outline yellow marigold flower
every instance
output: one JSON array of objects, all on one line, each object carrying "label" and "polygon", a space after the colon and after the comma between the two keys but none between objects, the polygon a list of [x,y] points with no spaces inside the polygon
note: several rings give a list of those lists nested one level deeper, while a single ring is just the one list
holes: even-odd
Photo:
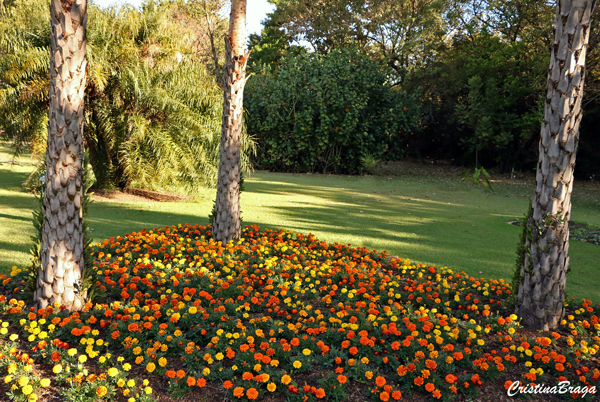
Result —
[{"label": "yellow marigold flower", "polygon": [[117,368],[113,367],[108,369],[107,373],[109,377],[116,377],[114,376],[118,375],[119,371]]},{"label": "yellow marigold flower", "polygon": [[50,386],[51,380],[47,378],[44,378],[40,380],[40,384],[42,387],[46,387]]},{"label": "yellow marigold flower", "polygon": [[148,386],[144,388],[144,392],[149,395],[150,394],[152,394],[152,388]]},{"label": "yellow marigold flower", "polygon": [[268,391],[270,392],[274,392],[276,389],[276,384],[274,383],[269,383],[267,386]]},{"label": "yellow marigold flower", "polygon": [[125,371],[129,371],[131,369],[131,365],[129,363],[125,363],[124,365],[123,363],[123,370]]},{"label": "yellow marigold flower", "polygon": [[126,383],[125,380],[121,378],[121,380],[120,378],[117,382],[117,386],[119,387],[123,387]]},{"label": "yellow marigold flower", "polygon": [[78,357],[78,361],[81,363],[85,363],[87,360],[87,356],[85,355],[81,355]]},{"label": "yellow marigold flower", "polygon": [[163,357],[161,357],[158,362],[161,367],[165,367],[167,364],[167,359]]},{"label": "yellow marigold flower", "polygon": [[7,384],[11,382],[12,382],[13,378],[11,375],[7,375],[4,379],[4,382]]},{"label": "yellow marigold flower", "polygon": [[28,384],[30,378],[23,376],[19,378],[18,382],[19,386],[23,387],[24,386]]},{"label": "yellow marigold flower", "polygon": [[101,356],[99,359],[99,363],[101,363],[101,364],[106,362],[106,360],[105,356]]},{"label": "yellow marigold flower", "polygon": [[211,372],[209,368],[204,368],[202,372],[204,376],[208,376],[210,373]]},{"label": "yellow marigold flower", "polygon": [[31,385],[30,384],[26,384],[21,390],[24,395],[28,395],[32,393],[33,391],[33,389]]},{"label": "yellow marigold flower", "polygon": [[286,374],[281,378],[281,382],[285,385],[287,385],[291,383],[291,378],[290,376]]},{"label": "yellow marigold flower", "polygon": [[294,360],[293,367],[297,369],[298,369],[302,367],[302,363],[300,361],[296,360],[295,362]]},{"label": "yellow marigold flower", "polygon": [[107,394],[107,388],[104,386],[99,386],[96,390],[96,394],[100,397],[102,397]]},{"label": "yellow marigold flower", "polygon": [[54,374],[59,374],[62,370],[62,366],[59,364],[58,364],[54,366],[52,371],[53,371]]},{"label": "yellow marigold flower", "polygon": [[132,387],[135,386],[135,380],[133,379],[131,379],[127,381],[127,385],[128,387]]},{"label": "yellow marigold flower", "polygon": [[151,373],[155,370],[156,366],[153,362],[151,362],[147,364],[146,369],[147,372]]},{"label": "yellow marigold flower", "polygon": [[18,335],[16,334],[11,334],[9,338],[12,341],[16,341],[18,339]]},{"label": "yellow marigold flower", "polygon": [[365,377],[370,380],[370,378],[371,380],[373,376],[373,372],[372,371],[368,371],[365,373]]},{"label": "yellow marigold flower", "polygon": [[305,348],[306,349],[303,349],[302,353],[306,356],[308,356],[313,352],[309,349]]}]

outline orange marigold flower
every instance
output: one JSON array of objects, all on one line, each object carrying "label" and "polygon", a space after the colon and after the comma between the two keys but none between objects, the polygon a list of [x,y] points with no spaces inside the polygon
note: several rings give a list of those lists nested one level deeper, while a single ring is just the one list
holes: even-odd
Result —
[{"label": "orange marigold flower", "polygon": [[226,389],[231,389],[229,388],[233,387],[233,383],[230,381],[228,380],[223,383],[223,387]]},{"label": "orange marigold flower", "polygon": [[435,389],[435,385],[432,383],[428,383],[425,385],[425,389],[429,392],[433,392]]},{"label": "orange marigold flower", "polygon": [[377,376],[375,381],[377,385],[377,386],[381,387],[385,385],[386,384],[386,380],[385,378],[381,376]]},{"label": "orange marigold flower", "polygon": [[401,391],[397,390],[392,392],[391,397],[395,400],[399,400],[402,396],[402,395]]},{"label": "orange marigold flower", "polygon": [[451,384],[458,382],[458,377],[452,374],[448,374],[445,378],[446,381]]},{"label": "orange marigold flower", "polygon": [[337,379],[340,384],[345,384],[347,381],[347,377],[344,375],[338,375]]},{"label": "orange marigold flower", "polygon": [[424,383],[424,379],[421,377],[419,376],[414,379],[414,384],[418,386],[420,386]]},{"label": "orange marigold flower", "polygon": [[186,382],[189,387],[195,386],[196,384],[196,379],[193,377],[188,377]]},{"label": "orange marigold flower", "polygon": [[196,385],[201,388],[205,387],[206,385],[206,380],[203,378],[201,378],[197,380]]},{"label": "orange marigold flower", "polygon": [[388,392],[382,391],[379,396],[381,401],[388,401],[390,396]]},{"label": "orange marigold flower", "polygon": [[326,394],[324,389],[322,388],[317,388],[314,394],[317,398],[321,399],[325,397]]},{"label": "orange marigold flower", "polygon": [[254,388],[249,388],[246,392],[246,397],[247,395],[248,399],[253,400],[257,398],[259,394],[257,390]]},{"label": "orange marigold flower", "polygon": [[241,398],[244,394],[244,388],[242,387],[236,387],[233,392],[233,395],[238,398]]}]

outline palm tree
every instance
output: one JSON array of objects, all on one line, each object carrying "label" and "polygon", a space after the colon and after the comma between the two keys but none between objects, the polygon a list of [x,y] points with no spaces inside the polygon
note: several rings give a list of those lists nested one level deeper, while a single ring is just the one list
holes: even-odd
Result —
[{"label": "palm tree", "polygon": [[568,251],[569,245],[569,224],[574,167],[579,136],[579,127],[582,116],[581,104],[583,95],[586,53],[590,31],[590,22],[595,0],[584,0],[580,1],[560,0],[558,3],[554,30],[555,34],[550,61],[544,119],[542,124],[536,180],[537,184],[532,212],[528,219],[526,230],[525,253],[520,273],[520,282],[516,312],[522,319],[525,326],[541,330],[548,330],[556,327],[564,314],[564,305],[566,277],[569,263]]},{"label": "palm tree", "polygon": [[[92,5],[88,9],[89,28],[87,32],[87,70],[85,107],[84,142],[89,154],[97,187],[128,189],[132,187],[185,190],[192,193],[203,187],[215,187],[217,183],[222,107],[222,90],[205,64],[212,64],[210,45],[205,37],[204,18],[187,15],[188,7],[179,3],[156,3],[148,0],[140,11],[128,5],[103,9]],[[30,149],[43,155],[47,141],[48,112],[49,48],[48,8],[44,0],[12,3],[5,11],[0,9],[0,122],[0,131],[6,132],[0,139],[9,139],[16,151]],[[242,133],[241,170],[248,170],[250,165],[247,152],[254,146],[248,135]],[[223,30],[217,13],[210,10],[215,36]],[[43,171],[42,165],[29,182],[31,186]],[[223,0],[210,0],[211,5]],[[36,16],[29,19],[21,16]]]},{"label": "palm tree", "polygon": [[224,98],[221,134],[220,155],[215,211],[213,222],[213,239],[224,244],[229,241],[239,239],[241,235],[240,206],[240,152],[242,125],[243,101],[243,92],[246,80],[245,69],[249,53],[244,53],[243,49],[246,36],[246,0],[232,0],[231,5],[229,32],[226,42],[226,58],[223,77],[224,87]]},{"label": "palm tree", "polygon": [[83,200],[83,161],[84,157],[83,136],[84,112],[84,93],[86,82],[86,40],[87,0],[77,0],[73,3],[52,0],[50,5],[51,23],[49,114],[45,185],[43,202],[44,218],[42,227],[41,262],[34,299],[39,308],[44,308],[49,304],[58,303],[73,311],[79,310],[83,307],[85,295],[81,287],[84,265],[84,241],[82,204]]}]

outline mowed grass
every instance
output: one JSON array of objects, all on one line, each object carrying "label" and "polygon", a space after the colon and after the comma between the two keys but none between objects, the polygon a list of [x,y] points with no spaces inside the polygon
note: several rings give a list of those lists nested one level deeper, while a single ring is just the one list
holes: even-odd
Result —
[{"label": "mowed grass", "polygon": [[[244,225],[256,224],[262,227],[289,229],[298,232],[315,234],[322,241],[362,246],[430,265],[447,266],[456,271],[464,271],[473,276],[511,280],[514,270],[515,254],[520,228],[506,223],[522,217],[533,192],[532,182],[495,181],[495,192],[487,192],[481,187],[459,181],[452,175],[429,174],[424,169],[422,174],[390,176],[347,176],[256,172],[246,179],[241,208]],[[214,190],[202,189],[196,202],[148,202],[125,203],[96,201],[89,208],[89,222],[97,241],[131,232],[182,223],[207,224],[214,197]],[[9,154],[5,148],[0,151],[0,230],[0,269],[5,270],[14,265],[26,265],[29,261],[29,239],[32,234],[31,215],[37,200],[22,190],[21,185],[33,167],[30,160],[22,157],[18,165],[8,165]],[[571,270],[567,284],[568,296],[600,302],[600,247],[577,241],[570,241]],[[573,195],[572,221],[600,227],[600,189],[592,183],[577,183]]]}]

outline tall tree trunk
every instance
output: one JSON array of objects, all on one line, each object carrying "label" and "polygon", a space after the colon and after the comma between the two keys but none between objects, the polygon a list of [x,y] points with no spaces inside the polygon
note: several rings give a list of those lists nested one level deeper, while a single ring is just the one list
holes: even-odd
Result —
[{"label": "tall tree trunk", "polygon": [[586,54],[590,31],[590,22],[595,0],[559,0],[554,31],[555,35],[549,69],[544,121],[542,125],[533,209],[527,223],[526,253],[520,274],[522,279],[519,289],[516,311],[525,326],[541,330],[548,330],[556,327],[564,314],[564,294],[568,264],[569,232],[568,225],[571,207],[571,195],[580,122],[582,117],[581,105],[583,94]]},{"label": "tall tree trunk", "polygon": [[226,57],[223,77],[224,97],[219,169],[216,199],[212,233],[215,240],[224,244],[231,240],[238,240],[241,235],[240,208],[240,156],[243,107],[243,91],[246,80],[245,71],[248,53],[243,54],[246,26],[245,22],[246,8],[246,0],[232,0],[229,31],[229,35],[226,39]]},{"label": "tall tree trunk", "polygon": [[86,78],[86,61],[85,56],[86,44],[87,0],[52,0],[50,5],[51,23],[51,43],[48,139],[46,158],[46,168],[45,187],[43,203],[44,215],[41,250],[41,267],[38,273],[37,287],[34,298],[40,308],[44,308],[49,304],[58,303],[65,306],[72,311],[80,310],[83,306],[85,296],[80,288],[84,265],[84,243],[82,210],[83,194],[83,162],[84,158],[83,135],[84,94]]}]

